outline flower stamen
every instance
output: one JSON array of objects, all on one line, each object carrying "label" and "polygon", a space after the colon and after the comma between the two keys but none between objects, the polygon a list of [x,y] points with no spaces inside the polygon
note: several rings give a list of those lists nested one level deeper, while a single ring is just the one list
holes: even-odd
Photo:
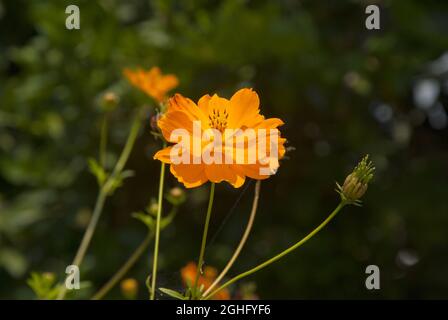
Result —
[{"label": "flower stamen", "polygon": [[210,127],[218,130],[222,132],[227,128],[227,120],[229,115],[226,109],[222,110],[222,114],[220,110],[214,109],[213,110],[210,115],[209,113],[208,120],[209,118],[209,123],[208,123]]}]

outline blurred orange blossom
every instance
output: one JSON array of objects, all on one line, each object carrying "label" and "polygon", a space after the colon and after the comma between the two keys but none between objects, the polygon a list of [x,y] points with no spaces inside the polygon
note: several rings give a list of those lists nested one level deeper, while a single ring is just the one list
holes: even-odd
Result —
[{"label": "blurred orange blossom", "polygon": [[[187,287],[192,287],[196,277],[197,269],[197,265],[193,262],[189,262],[186,266],[181,269],[181,274],[182,280]],[[217,274],[217,270],[210,266],[206,266],[202,275],[199,276],[198,281],[198,285],[199,287],[203,286],[203,290],[206,290],[213,282],[216,278]],[[230,295],[229,290],[225,289],[217,293],[213,298],[217,300],[230,300]]]},{"label": "blurred orange blossom", "polygon": [[173,74],[169,74],[163,75],[159,67],[153,67],[149,70],[144,70],[140,68],[134,71],[129,69],[124,69],[123,73],[131,83],[131,84],[140,89],[153,98],[159,102],[163,102],[166,98],[167,92],[176,87],[177,87],[179,82],[177,77]]}]

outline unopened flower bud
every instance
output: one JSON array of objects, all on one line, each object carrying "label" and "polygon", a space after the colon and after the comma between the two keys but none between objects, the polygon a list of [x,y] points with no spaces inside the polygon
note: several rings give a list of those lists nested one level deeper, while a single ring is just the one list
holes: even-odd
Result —
[{"label": "unopened flower bud", "polygon": [[137,297],[138,289],[138,284],[136,280],[132,278],[127,278],[129,279],[122,280],[120,285],[122,294],[126,299],[133,300]]},{"label": "unopened flower bud", "polygon": [[105,111],[109,111],[112,110],[118,105],[119,101],[119,97],[113,92],[109,91],[104,94],[102,98],[102,106]]},{"label": "unopened flower bud", "polygon": [[178,187],[173,187],[166,196],[166,199],[172,204],[176,206],[177,206],[181,204],[186,200],[186,196],[184,191],[180,188]]},{"label": "unopened flower bud", "polygon": [[346,179],[342,187],[342,189],[347,198],[352,200],[356,200],[362,197],[366,191],[367,189],[367,184],[364,184],[360,182],[358,178],[354,174],[350,174]]},{"label": "unopened flower bud", "polygon": [[375,168],[370,160],[368,155],[361,160],[355,168],[352,173],[347,176],[342,186],[337,183],[337,191],[340,195],[342,200],[350,204],[360,205],[360,198],[364,195],[368,188],[368,184],[373,177],[374,172]]},{"label": "unopened flower bud", "polygon": [[151,199],[151,201],[147,208],[148,213],[153,216],[157,216],[158,208],[158,203],[155,199]]},{"label": "unopened flower bud", "polygon": [[47,282],[50,284],[53,284],[56,279],[56,277],[54,273],[50,272],[46,272],[42,273],[42,278]]},{"label": "unopened flower bud", "polygon": [[184,193],[182,189],[178,187],[175,187],[170,190],[170,195],[177,198],[181,197]]}]

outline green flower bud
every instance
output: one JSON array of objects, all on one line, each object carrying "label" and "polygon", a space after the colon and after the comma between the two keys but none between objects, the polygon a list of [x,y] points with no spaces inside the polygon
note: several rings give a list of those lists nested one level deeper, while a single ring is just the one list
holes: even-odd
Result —
[{"label": "green flower bud", "polygon": [[374,175],[375,168],[370,160],[367,154],[358,164],[354,169],[352,173],[347,176],[342,186],[337,183],[337,191],[340,195],[342,200],[349,204],[360,205],[361,203],[360,198],[364,195],[368,188],[368,184]]},{"label": "green flower bud", "polygon": [[158,208],[158,202],[153,198],[152,198],[149,205],[147,206],[147,210],[149,214],[153,216],[157,216]]}]

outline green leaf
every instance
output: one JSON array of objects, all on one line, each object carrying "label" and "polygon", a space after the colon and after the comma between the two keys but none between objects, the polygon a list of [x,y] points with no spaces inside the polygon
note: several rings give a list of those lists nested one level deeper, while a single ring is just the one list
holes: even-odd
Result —
[{"label": "green leaf", "polygon": [[25,273],[28,263],[24,255],[18,251],[12,248],[5,247],[0,249],[0,265],[7,270],[9,274],[16,278],[21,277]]},{"label": "green leaf", "polygon": [[145,224],[150,230],[154,230],[153,229],[155,225],[155,222],[153,217],[143,212],[136,212],[131,215],[136,219],[139,220]]},{"label": "green leaf", "polygon": [[159,288],[160,291],[167,295],[180,300],[186,300],[186,297],[180,293],[174,290],[169,289],[165,288]]},{"label": "green leaf", "polygon": [[149,293],[151,292],[151,275],[149,275],[146,279],[145,284],[147,288]]},{"label": "green leaf", "polygon": [[126,170],[118,174],[113,178],[112,183],[108,189],[107,191],[108,195],[112,195],[115,191],[117,189],[122,186],[123,182],[125,179],[134,175],[134,172],[131,170]]},{"label": "green leaf", "polygon": [[56,299],[58,294],[62,287],[62,284],[55,283],[56,279],[55,274],[46,272],[42,273],[32,272],[30,277],[27,281],[27,283],[36,295],[38,299],[48,300],[52,300]]},{"label": "green leaf", "polygon": [[99,185],[102,186],[106,180],[107,178],[107,174],[106,172],[100,164],[93,158],[89,158],[88,161],[89,168],[91,173],[96,177]]},{"label": "green leaf", "polygon": [[161,230],[165,229],[167,226],[171,224],[173,220],[177,213],[177,207],[174,207],[171,211],[166,217],[162,217],[160,224]]}]

